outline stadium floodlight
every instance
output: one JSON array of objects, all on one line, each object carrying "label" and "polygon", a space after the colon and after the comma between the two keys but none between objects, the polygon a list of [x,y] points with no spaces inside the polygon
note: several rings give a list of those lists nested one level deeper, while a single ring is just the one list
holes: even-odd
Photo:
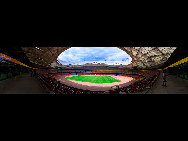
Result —
[{"label": "stadium floodlight", "polygon": [[38,47],[34,47],[37,49],[41,51],[44,51]]}]

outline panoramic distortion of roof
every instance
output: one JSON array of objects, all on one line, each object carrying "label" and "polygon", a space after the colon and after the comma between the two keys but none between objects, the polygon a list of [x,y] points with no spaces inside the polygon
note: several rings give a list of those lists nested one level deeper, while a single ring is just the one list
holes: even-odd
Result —
[{"label": "panoramic distortion of roof", "polygon": [[[123,61],[128,61],[124,59],[126,58],[127,58],[126,54],[128,54],[131,58],[131,63],[126,65],[122,63],[125,67],[130,68],[137,66],[139,68],[153,68],[161,66],[162,64],[166,62],[173,52],[175,51],[176,47],[116,47],[126,52],[125,56],[125,58],[119,58],[125,60]],[[60,66],[63,64],[62,63],[58,61],[58,57],[65,51],[69,50],[72,47],[22,47],[23,51],[24,51],[31,62],[38,65],[46,67],[55,67]],[[103,51],[109,50],[109,47],[103,47]],[[112,59],[114,54],[112,52]]]}]

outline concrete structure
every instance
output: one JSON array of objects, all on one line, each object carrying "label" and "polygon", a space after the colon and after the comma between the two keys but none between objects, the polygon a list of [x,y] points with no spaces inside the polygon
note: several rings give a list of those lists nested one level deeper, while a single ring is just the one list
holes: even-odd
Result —
[{"label": "concrete structure", "polygon": [[32,76],[28,73],[24,74],[17,76],[13,78],[5,79],[7,80],[0,81],[0,94],[46,94],[50,93],[48,91],[38,79],[34,77],[30,77]]}]

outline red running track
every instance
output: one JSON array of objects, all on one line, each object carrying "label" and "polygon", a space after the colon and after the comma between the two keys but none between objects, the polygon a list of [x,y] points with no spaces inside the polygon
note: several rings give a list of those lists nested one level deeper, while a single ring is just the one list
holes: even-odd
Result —
[{"label": "red running track", "polygon": [[84,90],[97,91],[103,91],[114,90],[116,86],[122,87],[126,87],[126,86],[130,85],[136,81],[136,80],[131,77],[126,76],[122,76],[108,75],[115,78],[121,80],[121,82],[107,83],[97,83],[99,84],[93,83],[85,82],[69,80],[70,79],[66,79],[66,77],[70,77],[73,75],[59,75],[54,77],[56,78],[56,79],[62,83],[68,86],[69,86],[80,89]]}]

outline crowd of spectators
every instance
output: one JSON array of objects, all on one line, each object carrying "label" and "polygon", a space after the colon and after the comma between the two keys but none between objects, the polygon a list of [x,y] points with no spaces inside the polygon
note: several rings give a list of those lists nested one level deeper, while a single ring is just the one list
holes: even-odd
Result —
[{"label": "crowd of spectators", "polygon": [[137,80],[139,80],[134,83],[126,87],[121,88],[117,91],[119,91],[119,94],[125,94],[130,93],[128,94],[133,93],[138,93],[142,91],[146,88],[150,88],[153,87],[153,86],[157,79],[159,75],[159,71],[150,71],[147,73],[146,71],[144,75],[144,73],[139,73],[141,74],[146,77],[139,79],[141,80],[137,79]]},{"label": "crowd of spectators", "polygon": [[51,92],[55,94],[105,94],[105,92],[103,91],[98,91],[96,92],[97,91],[93,92],[88,90],[84,90],[76,88],[69,86],[66,85],[61,83],[61,82],[54,78],[48,75],[46,75],[38,74],[37,76],[45,85],[50,91]]},{"label": "crowd of spectators", "polygon": [[[61,83],[61,82],[54,78],[54,76],[59,75],[58,73],[56,74],[50,74],[48,70],[38,70],[37,73],[38,78],[43,82],[50,91],[56,94],[106,94],[110,92],[98,91],[100,92],[93,92],[88,90],[84,90],[72,87]],[[159,71],[147,71],[143,72],[136,72],[138,73],[133,72],[132,74],[120,74],[120,76],[131,76],[136,81],[130,85],[125,87],[119,88],[114,91],[115,92],[120,93],[118,94],[137,93],[142,91],[146,88],[151,88],[154,84],[156,80],[159,75]],[[80,75],[85,73],[77,73],[80,74]],[[67,74],[69,74],[68,72]],[[106,75],[108,75],[107,73]]]}]

